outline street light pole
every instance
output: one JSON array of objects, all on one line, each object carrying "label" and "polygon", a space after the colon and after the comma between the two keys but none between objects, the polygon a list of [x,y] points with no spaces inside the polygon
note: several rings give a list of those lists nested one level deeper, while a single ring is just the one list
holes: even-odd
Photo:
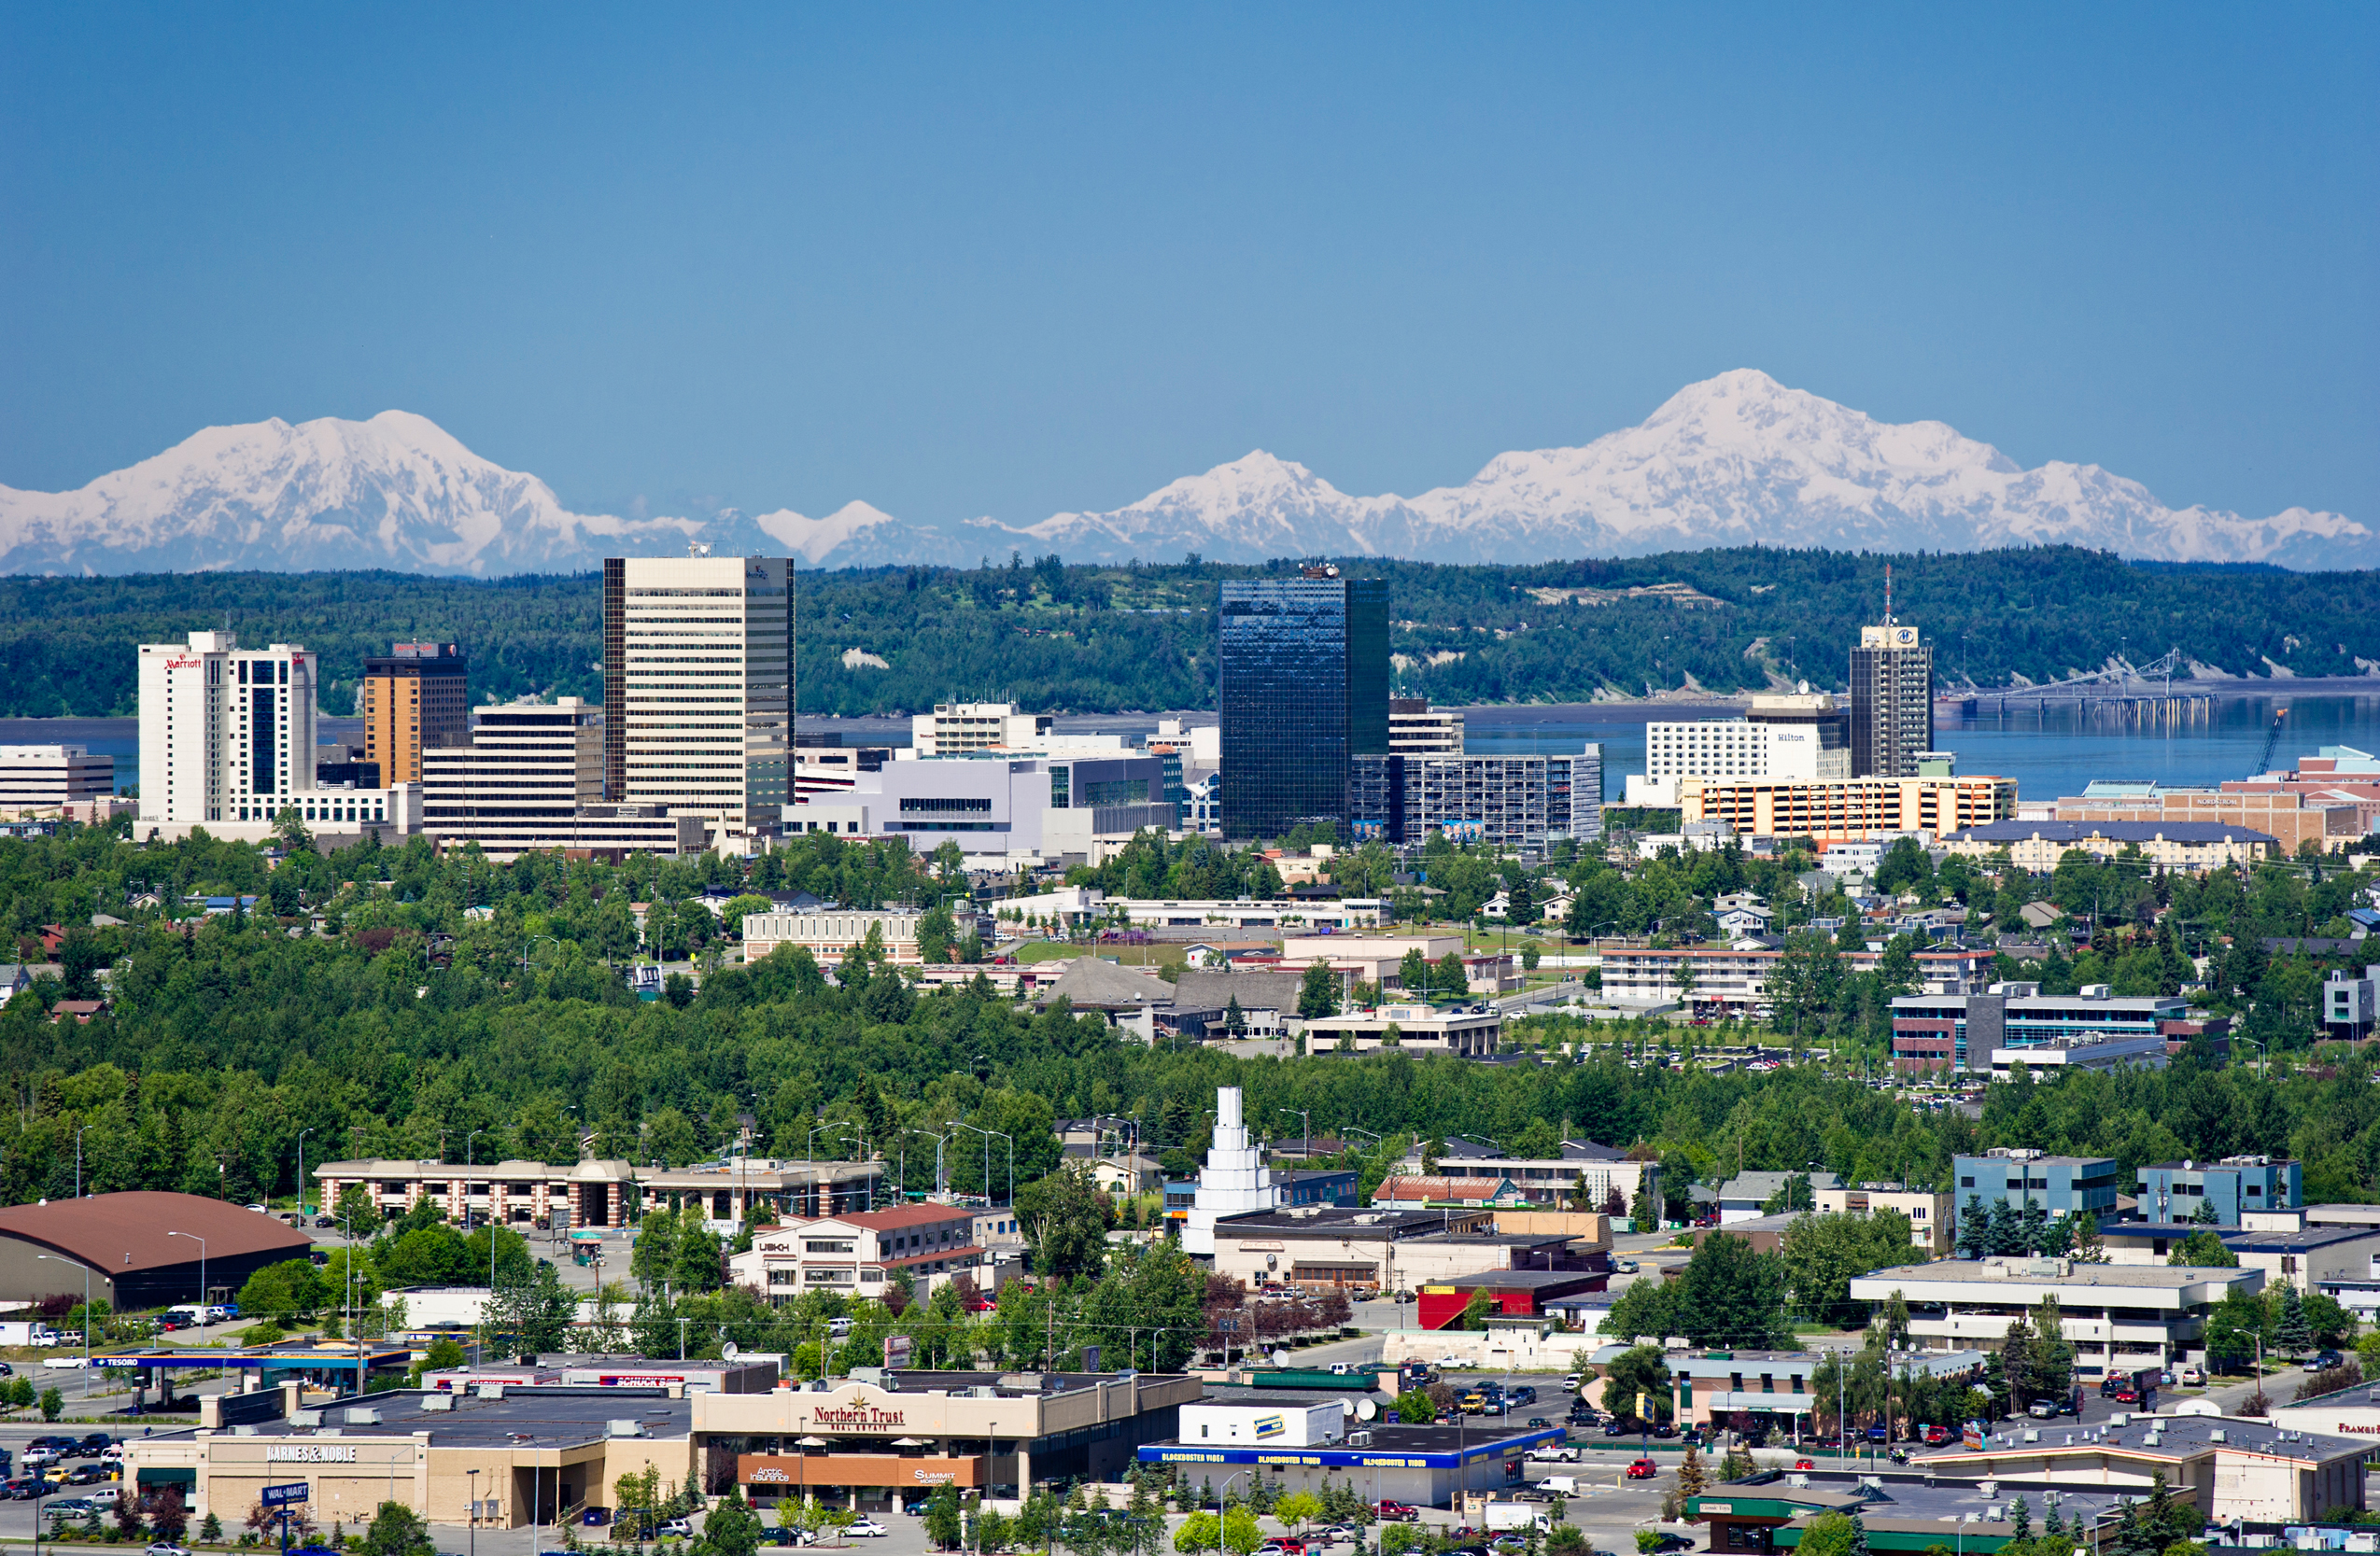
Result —
[{"label": "street light pole", "polygon": [[177,1230],[171,1230],[166,1235],[184,1237],[200,1242],[202,1249],[199,1297],[199,1319],[202,1326],[207,1322],[209,1315],[209,1304],[205,1275],[207,1247],[205,1239],[198,1235]]},{"label": "street light pole", "polygon": [[91,1281],[92,1272],[90,1267],[78,1261],[58,1255],[43,1254],[35,1255],[38,1259],[69,1263],[82,1269],[85,1277],[86,1298],[83,1307],[85,1397],[89,1397],[92,1392],[90,1381],[92,1351],[92,1297]]}]

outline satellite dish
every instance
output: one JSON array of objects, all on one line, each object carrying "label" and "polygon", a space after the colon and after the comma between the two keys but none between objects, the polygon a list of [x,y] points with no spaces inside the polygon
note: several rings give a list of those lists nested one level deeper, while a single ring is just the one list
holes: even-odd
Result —
[{"label": "satellite dish", "polygon": [[1343,1411],[1346,1417],[1351,1418],[1355,1415],[1356,1402],[1352,1397],[1342,1396],[1336,1401],[1341,1405]]},{"label": "satellite dish", "polygon": [[1377,1402],[1370,1398],[1365,1398],[1358,1401],[1356,1413],[1359,1419],[1368,1422],[1373,1420],[1378,1416],[1379,1409]]},{"label": "satellite dish", "polygon": [[1271,1359],[1274,1367],[1285,1367],[1289,1359],[1289,1354],[1285,1348],[1275,1348],[1271,1354]]},{"label": "satellite dish", "polygon": [[736,1342],[731,1340],[724,1343],[722,1349],[723,1358],[731,1361],[737,1358],[739,1353],[739,1349]]}]

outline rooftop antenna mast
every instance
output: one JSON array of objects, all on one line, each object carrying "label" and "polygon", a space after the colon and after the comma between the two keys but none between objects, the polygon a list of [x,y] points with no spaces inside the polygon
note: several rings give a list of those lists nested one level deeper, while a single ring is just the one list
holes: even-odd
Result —
[{"label": "rooftop antenna mast", "polygon": [[1892,568],[1888,561],[1884,570],[1884,607],[1883,624],[1892,625],[1894,620],[1892,603]]}]

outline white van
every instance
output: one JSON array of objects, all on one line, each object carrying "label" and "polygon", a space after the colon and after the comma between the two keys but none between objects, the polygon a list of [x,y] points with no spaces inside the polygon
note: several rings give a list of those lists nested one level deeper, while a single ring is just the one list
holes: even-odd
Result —
[{"label": "white van", "polygon": [[1549,1476],[1537,1483],[1537,1489],[1543,1493],[1563,1497],[1576,1497],[1579,1493],[1576,1478],[1569,1475]]}]

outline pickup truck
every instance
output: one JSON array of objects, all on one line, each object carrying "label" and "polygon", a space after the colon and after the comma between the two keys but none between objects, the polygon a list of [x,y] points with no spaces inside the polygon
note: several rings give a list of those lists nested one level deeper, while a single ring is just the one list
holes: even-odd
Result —
[{"label": "pickup truck", "polygon": [[1375,1518],[1383,1521],[1415,1521],[1418,1517],[1417,1509],[1414,1507],[1390,1500],[1381,1500],[1374,1507]]}]

